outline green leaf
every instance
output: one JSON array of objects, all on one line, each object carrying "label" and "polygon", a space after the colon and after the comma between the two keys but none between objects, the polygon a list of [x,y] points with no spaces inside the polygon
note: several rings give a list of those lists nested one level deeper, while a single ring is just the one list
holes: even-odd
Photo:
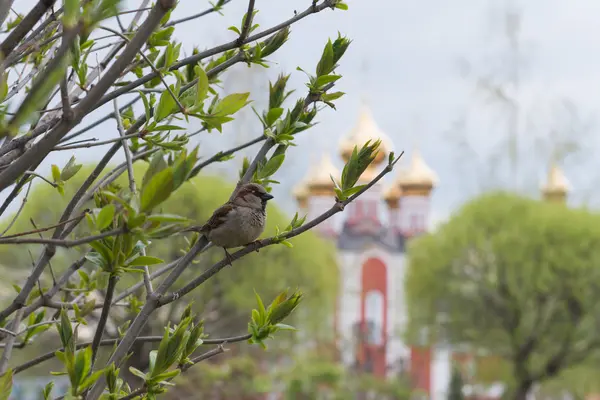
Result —
[{"label": "green leaf", "polygon": [[60,174],[60,180],[64,181],[68,181],[71,178],[82,168],[82,164],[75,164],[75,158],[73,155],[65,166]]},{"label": "green leaf", "polygon": [[185,223],[189,221],[189,218],[184,217],[182,216],[171,214],[155,214],[153,215],[152,215],[147,218],[149,222],[168,223],[172,222],[179,223]]},{"label": "green leaf", "polygon": [[152,158],[148,167],[144,175],[142,182],[142,190],[148,183],[153,176],[159,172],[165,169],[168,165],[164,159],[162,151],[158,151]]},{"label": "green leaf", "polygon": [[161,259],[156,257],[148,256],[139,256],[132,261],[132,262],[126,265],[130,267],[135,266],[145,266],[150,265],[161,264],[165,261]]},{"label": "green leaf", "polygon": [[51,381],[44,387],[43,392],[44,400],[50,400],[51,398],[51,393],[54,386],[54,382],[52,381]]},{"label": "green leaf", "polygon": [[60,170],[58,166],[52,163],[51,168],[53,180],[55,182],[56,182],[60,181],[60,177],[61,175]]},{"label": "green leaf", "polygon": [[87,254],[86,253],[85,258],[93,264],[100,268],[104,269],[108,265],[107,264],[103,256],[96,252],[91,252]]},{"label": "green leaf", "polygon": [[285,154],[280,154],[275,156],[274,156],[262,167],[258,173],[259,179],[263,179],[272,175],[280,168],[283,163],[285,158]]},{"label": "green leaf", "polygon": [[348,5],[345,3],[340,2],[335,4],[335,8],[343,10],[348,10]]},{"label": "green leaf", "polygon": [[[256,291],[255,290],[255,295],[257,302],[258,306],[258,310],[259,314],[261,317],[266,315],[266,311],[263,303],[262,300]],[[263,323],[260,321],[256,321],[254,322],[259,322]]]},{"label": "green leaf", "polygon": [[103,230],[110,226],[113,220],[115,214],[116,208],[114,204],[109,204],[102,208],[98,215],[96,219],[96,226],[99,231]]},{"label": "green leaf", "polygon": [[268,112],[265,118],[265,122],[267,126],[271,126],[283,113],[283,108],[273,108],[268,111]]},{"label": "green leaf", "polygon": [[91,374],[84,379],[83,380],[80,384],[79,387],[79,391],[82,391],[90,387],[105,373],[105,372],[106,371],[103,369],[96,371]]},{"label": "green leaf", "polygon": [[73,379],[77,388],[79,388],[79,386],[84,380],[88,375],[91,370],[91,366],[92,350],[90,345],[83,350],[78,351],[75,360],[74,371],[74,375]]},{"label": "green leaf", "polygon": [[147,375],[141,371],[136,368],[130,365],[129,370],[133,375],[137,376],[145,381],[147,379]]},{"label": "green leaf", "polygon": [[72,327],[66,310],[63,308],[60,313],[60,322],[57,326],[62,345],[66,349],[70,349],[74,350],[73,333]]},{"label": "green leaf", "polygon": [[9,71],[5,73],[4,73],[0,79],[0,102],[4,100],[6,97],[8,93],[8,87],[9,89],[8,80]]},{"label": "green leaf", "polygon": [[146,96],[143,92],[138,90],[138,94],[139,94],[143,102],[145,110],[145,114],[147,122],[151,117],[151,107],[149,102]]},{"label": "green leaf", "polygon": [[320,87],[324,86],[329,83],[334,82],[340,79],[342,77],[339,75],[322,75],[324,76],[319,76],[316,80],[316,86],[320,88]]},{"label": "green leaf", "polygon": [[289,248],[293,248],[294,247],[293,244],[286,240],[282,240],[280,243],[284,245]]},{"label": "green leaf", "polygon": [[13,369],[9,368],[6,372],[0,379],[0,400],[9,400],[12,389],[13,381]]},{"label": "green leaf", "polygon": [[321,77],[321,76],[329,74],[333,68],[334,64],[334,56],[333,45],[331,41],[332,40],[328,40],[323,52],[322,56],[318,64],[316,69],[316,73],[317,77]]},{"label": "green leaf", "polygon": [[231,115],[235,113],[245,106],[250,93],[246,92],[247,93],[237,93],[229,95],[224,98],[217,104],[213,110],[213,114],[216,116],[224,116]]},{"label": "green leaf", "polygon": [[334,92],[332,93],[326,93],[322,95],[321,96],[321,100],[324,102],[329,102],[337,99],[341,97],[346,93],[342,92]]},{"label": "green leaf", "polygon": [[172,114],[177,109],[177,105],[174,98],[171,95],[168,90],[164,90],[161,94],[160,98],[155,110],[154,118],[156,122],[159,122],[167,117]]},{"label": "green leaf", "polygon": [[161,125],[163,126],[158,126],[151,128],[148,129],[148,132],[163,131],[180,130],[184,130],[185,128],[174,125]]},{"label": "green leaf", "polygon": [[173,190],[173,172],[171,168],[166,168],[152,177],[146,186],[142,189],[140,209],[144,212],[149,211],[163,202],[170,196]]},{"label": "green leaf", "polygon": [[203,103],[207,95],[209,88],[209,80],[207,75],[203,68],[199,64],[193,68],[195,73],[198,80],[196,93],[196,97],[194,105],[198,107]]},{"label": "green leaf", "polygon": [[343,191],[344,196],[349,197],[363,189],[363,188],[367,186],[366,183],[365,185],[361,185],[350,188]]}]

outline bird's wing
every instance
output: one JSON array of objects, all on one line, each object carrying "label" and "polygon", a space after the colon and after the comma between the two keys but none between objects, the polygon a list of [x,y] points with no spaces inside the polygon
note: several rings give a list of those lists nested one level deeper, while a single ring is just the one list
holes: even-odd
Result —
[{"label": "bird's wing", "polygon": [[234,208],[232,204],[226,203],[217,209],[216,209],[210,218],[200,229],[201,232],[206,233],[222,224],[227,218],[229,213],[233,211]]}]

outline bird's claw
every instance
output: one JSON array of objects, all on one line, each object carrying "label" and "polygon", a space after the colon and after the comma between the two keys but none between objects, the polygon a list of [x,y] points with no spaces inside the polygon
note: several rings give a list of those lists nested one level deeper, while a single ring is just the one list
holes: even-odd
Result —
[{"label": "bird's claw", "polygon": [[260,249],[259,247],[260,245],[260,240],[256,240],[254,241],[249,243],[244,246],[253,246],[255,251],[258,253]]},{"label": "bird's claw", "polygon": [[233,259],[230,253],[224,248],[226,258],[227,262],[230,266],[234,266],[232,264],[234,260]]}]

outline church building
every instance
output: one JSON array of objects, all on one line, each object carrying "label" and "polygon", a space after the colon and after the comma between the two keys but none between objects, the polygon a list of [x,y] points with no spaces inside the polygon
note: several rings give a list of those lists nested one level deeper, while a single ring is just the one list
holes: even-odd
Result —
[{"label": "church building", "polygon": [[[410,161],[400,160],[393,172],[393,183],[387,187],[380,181],[348,206],[341,215],[341,220],[330,219],[318,226],[319,233],[337,244],[337,258],[340,278],[334,324],[341,361],[349,367],[383,378],[407,374],[414,390],[422,399],[445,400],[454,361],[463,364],[475,361],[470,354],[441,346],[409,345],[402,339],[407,317],[405,303],[404,278],[406,267],[406,244],[412,237],[428,231],[431,198],[438,183],[438,176],[427,164],[417,149],[402,149],[399,145],[394,153],[405,150]],[[339,180],[340,172],[335,166],[330,155],[325,154],[310,169],[305,177],[294,189],[294,195],[300,207],[310,220],[330,208],[335,195],[330,175]],[[377,125],[369,108],[362,104],[355,127],[340,141],[339,154],[342,162],[347,162],[355,145],[360,147],[369,140],[381,139],[380,153],[361,177],[359,183],[368,183],[385,167],[392,144],[391,140]],[[569,185],[558,166],[553,165],[542,191],[546,199],[553,201],[565,201]],[[479,399],[498,399],[503,389],[499,387],[477,390],[473,386],[469,397]]]}]

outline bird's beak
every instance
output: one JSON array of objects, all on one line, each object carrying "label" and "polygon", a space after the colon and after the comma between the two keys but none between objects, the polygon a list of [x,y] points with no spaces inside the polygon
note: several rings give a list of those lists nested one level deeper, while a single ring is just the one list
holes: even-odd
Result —
[{"label": "bird's beak", "polygon": [[268,193],[265,193],[261,195],[261,199],[265,201],[266,201],[270,200],[274,198],[274,196]]}]

